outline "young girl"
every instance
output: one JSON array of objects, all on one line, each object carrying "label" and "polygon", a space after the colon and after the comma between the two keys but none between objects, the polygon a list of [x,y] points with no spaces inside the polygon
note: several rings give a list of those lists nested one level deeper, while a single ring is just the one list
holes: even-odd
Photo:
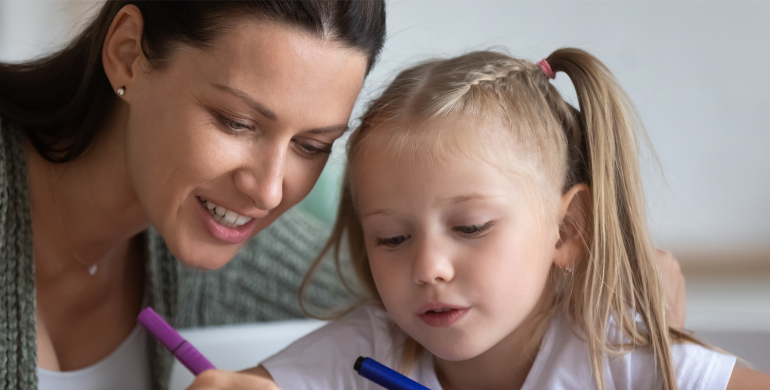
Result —
[{"label": "young girl", "polygon": [[[347,245],[360,292],[370,301],[265,361],[252,372],[271,377],[281,389],[375,389],[380,387],[356,375],[352,367],[358,356],[367,356],[404,373],[431,389],[726,389],[736,359],[709,349],[688,335],[669,328],[647,227],[637,156],[639,126],[630,103],[604,64],[578,49],[559,49],[538,65],[495,52],[475,52],[451,59],[425,62],[401,73],[379,99],[373,102],[349,142],[349,160],[337,222],[325,252],[337,254],[337,267],[346,274],[338,253]],[[578,96],[579,110],[566,103],[549,81],[557,71],[570,76]],[[756,384],[768,383],[762,374],[751,372]],[[734,375],[731,386],[739,386],[740,375]]]}]

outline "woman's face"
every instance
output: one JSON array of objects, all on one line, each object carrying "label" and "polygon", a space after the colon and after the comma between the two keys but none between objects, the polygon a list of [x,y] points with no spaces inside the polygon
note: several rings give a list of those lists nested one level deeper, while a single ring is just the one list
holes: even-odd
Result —
[{"label": "woman's face", "polygon": [[316,37],[280,23],[250,20],[237,23],[203,50],[180,46],[161,69],[141,72],[139,79],[132,87],[126,137],[128,174],[150,221],[164,238],[172,253],[185,264],[202,269],[215,269],[227,263],[247,241],[307,195],[323,169],[334,141],[344,133],[355,101],[364,81],[367,59],[365,52],[343,47],[333,40]]}]

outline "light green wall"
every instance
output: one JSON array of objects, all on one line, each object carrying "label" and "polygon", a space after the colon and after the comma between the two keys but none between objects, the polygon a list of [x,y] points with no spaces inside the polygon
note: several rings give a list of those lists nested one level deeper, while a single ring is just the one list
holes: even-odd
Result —
[{"label": "light green wall", "polygon": [[332,226],[336,217],[339,200],[342,172],[343,174],[344,164],[343,159],[330,158],[330,159],[314,187],[306,198],[300,202],[297,206],[313,215],[321,221]]}]

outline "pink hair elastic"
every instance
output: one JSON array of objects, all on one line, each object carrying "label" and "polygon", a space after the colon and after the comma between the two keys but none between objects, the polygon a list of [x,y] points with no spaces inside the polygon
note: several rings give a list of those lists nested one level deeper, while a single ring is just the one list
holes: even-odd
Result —
[{"label": "pink hair elastic", "polygon": [[546,59],[545,58],[536,64],[543,70],[543,71],[548,78],[551,79],[555,79],[555,74],[552,70]]}]

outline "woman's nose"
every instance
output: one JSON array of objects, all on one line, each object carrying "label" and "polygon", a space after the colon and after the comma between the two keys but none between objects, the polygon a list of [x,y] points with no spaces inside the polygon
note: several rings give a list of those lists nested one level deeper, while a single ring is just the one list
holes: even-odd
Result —
[{"label": "woman's nose", "polygon": [[252,200],[256,208],[267,211],[276,208],[281,202],[283,194],[283,185],[285,173],[288,146],[275,145],[268,148],[261,148],[249,161],[248,166],[237,170],[234,175],[234,179],[236,188],[249,196]]},{"label": "woman's nose", "polygon": [[443,249],[441,244],[429,238],[421,239],[413,265],[413,272],[414,282],[419,285],[430,285],[450,282],[453,278],[455,273],[451,258],[445,247]]}]

